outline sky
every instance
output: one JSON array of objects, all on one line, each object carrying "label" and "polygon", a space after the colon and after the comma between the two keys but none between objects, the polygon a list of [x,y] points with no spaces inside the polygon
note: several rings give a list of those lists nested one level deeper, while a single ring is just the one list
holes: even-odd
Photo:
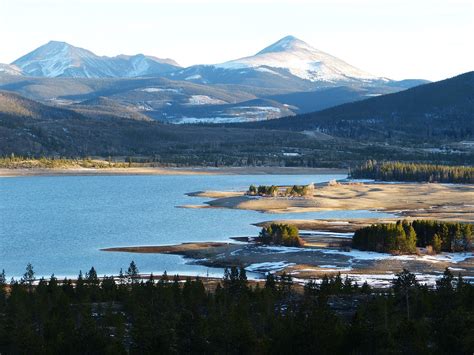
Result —
[{"label": "sky", "polygon": [[293,35],[315,47],[373,74],[394,79],[417,78],[437,80],[474,70],[474,0],[225,0],[0,0],[0,63],[9,63],[50,40],[59,40],[90,50],[99,55],[135,54],[140,53],[173,59],[184,66],[216,63],[251,55],[287,35]]}]

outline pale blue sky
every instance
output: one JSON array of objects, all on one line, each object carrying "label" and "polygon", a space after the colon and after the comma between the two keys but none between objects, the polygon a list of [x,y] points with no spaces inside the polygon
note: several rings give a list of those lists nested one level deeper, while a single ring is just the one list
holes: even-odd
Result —
[{"label": "pale blue sky", "polygon": [[206,63],[216,63],[252,54],[282,37],[291,34],[370,73],[395,79],[412,78],[441,79],[474,69],[474,0],[234,0],[0,0],[0,62],[8,63],[50,40],[60,40],[89,49],[100,55],[132,54],[141,53],[174,59],[184,66]]}]

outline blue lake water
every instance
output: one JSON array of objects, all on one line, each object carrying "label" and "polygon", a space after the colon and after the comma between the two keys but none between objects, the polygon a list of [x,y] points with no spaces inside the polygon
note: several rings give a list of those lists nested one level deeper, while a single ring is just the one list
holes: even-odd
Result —
[{"label": "blue lake water", "polygon": [[27,263],[32,262],[37,275],[77,276],[79,270],[86,271],[93,265],[100,274],[117,274],[121,268],[126,269],[132,259],[136,262],[141,272],[167,273],[221,275],[221,271],[188,264],[181,256],[148,254],[111,253],[99,251],[103,247],[174,244],[193,241],[223,241],[235,236],[257,235],[259,229],[251,224],[267,220],[297,218],[319,219],[345,217],[360,218],[389,215],[381,213],[365,211],[340,211],[294,214],[271,214],[240,210],[216,209],[195,209],[175,208],[180,205],[202,203],[208,199],[185,196],[187,192],[206,190],[245,190],[251,184],[279,185],[316,183],[346,177],[342,175],[221,175],[211,176],[196,175],[192,176],[69,176],[0,178],[0,270],[5,269],[8,277],[22,275]]}]

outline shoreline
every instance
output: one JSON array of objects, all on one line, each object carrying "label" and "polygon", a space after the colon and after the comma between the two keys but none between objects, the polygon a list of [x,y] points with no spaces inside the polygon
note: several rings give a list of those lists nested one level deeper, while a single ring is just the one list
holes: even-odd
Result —
[{"label": "shoreline", "polygon": [[[436,219],[445,221],[474,222],[474,185],[452,185],[428,183],[409,183],[389,184],[372,182],[370,183],[338,183],[334,185],[318,186],[312,196],[300,197],[268,197],[248,196],[244,191],[236,192],[209,191],[189,193],[188,195],[209,198],[203,205],[194,205],[180,206],[187,208],[220,208],[250,210],[272,214],[336,211],[352,211],[361,210],[385,212],[395,215],[397,219]],[[383,218],[382,219],[392,220],[395,218]]]},{"label": "shoreline", "polygon": [[441,276],[446,267],[450,268],[453,272],[461,272],[465,277],[474,278],[474,253],[443,253],[435,255],[393,255],[384,253],[366,252],[355,249],[344,251],[330,245],[322,246],[308,246],[300,248],[291,248],[276,246],[266,246],[253,243],[209,242],[193,242],[174,245],[154,246],[133,246],[100,249],[107,252],[162,254],[173,254],[182,256],[189,264],[196,264],[213,268],[222,268],[234,266],[243,267],[250,272],[254,272],[263,276],[268,272],[274,273],[278,275],[285,272],[302,281],[321,278],[325,275],[347,275],[353,278],[367,278],[379,283],[405,268],[418,275],[432,279]]},{"label": "shoreline", "polygon": [[162,168],[146,167],[127,167],[125,168],[66,168],[62,169],[52,168],[0,168],[0,178],[4,177],[43,176],[115,176],[138,175],[334,175],[347,174],[348,170],[333,168],[304,168],[282,167],[220,167],[216,168],[208,167],[170,168],[166,167]]}]

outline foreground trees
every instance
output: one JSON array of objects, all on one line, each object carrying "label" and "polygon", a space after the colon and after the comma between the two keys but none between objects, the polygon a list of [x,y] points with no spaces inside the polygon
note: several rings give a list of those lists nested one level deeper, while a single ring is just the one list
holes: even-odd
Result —
[{"label": "foreground trees", "polygon": [[78,281],[50,279],[35,281],[35,287],[30,290],[27,284],[14,282],[8,286],[3,280],[0,284],[0,350],[1,354],[20,353],[46,353],[50,354],[79,353],[121,354],[126,353],[148,354],[155,353],[226,353],[230,354],[319,353],[323,354],[370,353],[440,353],[471,354],[474,344],[474,287],[447,270],[434,289],[419,284],[414,274],[404,269],[394,280],[392,289],[372,291],[366,283],[362,287],[338,275],[307,283],[302,291],[297,292],[290,275],[268,275],[264,286],[250,286],[244,269],[230,268],[216,287],[205,287],[203,280],[187,278],[183,283],[178,277],[170,278],[165,274],[159,279],[131,279],[118,283],[115,278],[105,277],[96,282],[94,272],[88,272],[88,277]]},{"label": "foreground trees", "polygon": [[442,251],[449,252],[456,252],[467,251],[471,249],[474,238],[474,229],[472,224],[464,223],[457,223],[428,220],[416,220],[412,222],[404,221],[398,221],[397,223],[379,224],[375,224],[358,230],[354,233],[353,240],[353,247],[358,249],[394,253],[416,253],[416,247],[427,247],[437,253]]},{"label": "foreground trees", "polygon": [[365,178],[386,181],[404,181],[427,182],[454,183],[465,183],[474,184],[474,167],[466,166],[453,166],[396,162],[384,162],[380,163],[370,160],[366,163],[351,170],[350,176],[353,178]]}]

